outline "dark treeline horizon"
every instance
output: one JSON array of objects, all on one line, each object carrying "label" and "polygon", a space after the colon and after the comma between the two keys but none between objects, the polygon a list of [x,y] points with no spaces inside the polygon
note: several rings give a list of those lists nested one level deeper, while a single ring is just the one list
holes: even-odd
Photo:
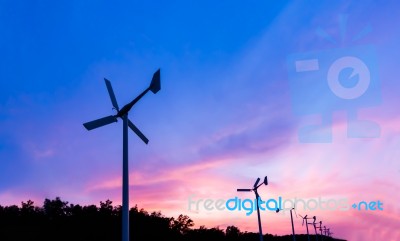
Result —
[{"label": "dark treeline horizon", "polygon": [[[21,203],[20,207],[16,205],[4,206],[0,205],[0,241],[9,241],[40,240],[65,241],[110,241],[121,240],[121,222],[122,210],[120,205],[113,206],[111,200],[100,201],[100,206],[92,205],[83,206],[72,204],[57,197],[52,200],[46,198],[42,207],[35,206],[33,201],[29,200]],[[139,241],[151,240],[180,241],[259,241],[259,233],[241,232],[237,226],[229,226],[224,230],[217,227],[207,228],[203,226],[194,229],[194,222],[189,216],[182,214],[176,218],[164,216],[160,211],[150,213],[143,209],[139,209],[136,205],[129,210],[130,220],[130,240]],[[292,235],[279,236],[268,234],[264,234],[264,241],[292,241]],[[296,241],[304,241],[308,240],[306,235],[296,235]],[[324,236],[324,241],[338,241],[340,240]],[[316,240],[315,235],[310,235],[310,240]]]}]

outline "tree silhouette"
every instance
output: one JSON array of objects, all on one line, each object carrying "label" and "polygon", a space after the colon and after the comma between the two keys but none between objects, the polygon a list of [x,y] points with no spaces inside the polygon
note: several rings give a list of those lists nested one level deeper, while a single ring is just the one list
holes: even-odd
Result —
[{"label": "tree silhouette", "polygon": [[224,240],[225,236],[223,230],[222,230],[217,227],[209,229],[208,229],[204,226],[200,226],[200,228],[198,229],[188,230],[186,234],[185,240],[196,241],[200,241],[204,240],[211,241],[217,241]]},{"label": "tree silhouette", "polygon": [[[99,206],[93,205],[84,206],[71,204],[58,197],[54,199],[45,199],[42,207],[35,206],[33,201],[29,200],[21,202],[21,208],[15,205],[7,206],[0,206],[0,241],[26,241],[30,240],[51,241],[102,241],[121,240],[121,222],[122,210],[120,205],[113,206],[111,200],[101,201]],[[171,240],[178,241],[259,241],[258,233],[242,232],[236,226],[228,226],[225,231],[218,227],[208,228],[201,226],[198,228],[194,228],[194,222],[189,216],[182,214],[176,218],[164,216],[160,211],[150,213],[135,206],[129,210],[130,220],[130,224],[131,240],[140,241],[150,240],[161,241],[167,241]],[[279,236],[274,236],[270,234],[264,234],[264,241],[292,241],[291,235]],[[296,240],[301,241],[307,240],[307,236],[303,235],[296,235]],[[325,237],[323,241],[338,241],[335,239]]]},{"label": "tree silhouette", "polygon": [[55,200],[50,200],[46,198],[44,202],[43,208],[46,215],[47,216],[51,219],[58,218],[66,215],[66,209],[68,202],[60,201],[62,200],[58,197],[57,196]]},{"label": "tree silhouette", "polygon": [[228,226],[226,229],[225,234],[226,232],[226,237],[228,240],[235,241],[239,240],[239,237],[241,233],[240,232],[239,228],[238,228],[235,226]]},{"label": "tree silhouette", "polygon": [[181,213],[176,220],[172,218],[170,222],[170,227],[174,230],[182,234],[186,234],[190,229],[190,228],[194,226],[194,222],[186,215],[182,215]]}]

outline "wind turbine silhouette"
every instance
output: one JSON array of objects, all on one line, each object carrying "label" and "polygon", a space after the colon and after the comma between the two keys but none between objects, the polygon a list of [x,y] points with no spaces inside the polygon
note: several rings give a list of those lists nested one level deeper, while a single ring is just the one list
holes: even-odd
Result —
[{"label": "wind turbine silhouette", "polygon": [[160,68],[153,75],[153,77],[150,86],[129,103],[124,106],[120,109],[117,103],[115,95],[109,80],[105,79],[105,83],[113,106],[117,112],[117,115],[112,115],[105,117],[89,122],[83,124],[86,129],[90,130],[104,126],[118,121],[120,117],[123,121],[123,178],[122,197],[123,201],[122,206],[122,241],[129,241],[129,180],[128,157],[128,127],[144,142],[148,144],[149,140],[145,136],[128,118],[128,113],[135,104],[150,90],[155,94],[161,89],[160,80]]},{"label": "wind turbine silhouette", "polygon": [[322,225],[322,221],[320,221],[319,224],[320,224],[319,227],[321,240],[323,240],[323,232]]},{"label": "wind turbine silhouette", "polygon": [[[261,200],[257,190],[262,184],[268,185],[268,181],[267,176],[265,176],[264,181],[260,184],[259,185],[260,179],[261,178],[257,178],[256,182],[254,184],[252,189],[237,189],[238,192],[249,192],[254,191],[254,192],[256,196],[256,202],[258,219],[259,233],[259,237],[260,241],[263,241],[263,236],[261,222],[259,207],[259,200]],[[276,210],[279,211],[279,209]]]},{"label": "wind turbine silhouette", "polygon": [[303,219],[302,223],[302,227],[303,226],[305,222],[306,226],[308,241],[310,241],[309,233],[308,224],[309,224],[307,220],[309,219],[313,219],[311,218],[306,217],[309,215],[305,215],[304,217],[300,215],[299,216]]},{"label": "wind turbine silhouette", "polygon": [[324,235],[327,236],[327,232],[328,228],[327,230],[326,226],[324,226],[323,231],[324,231]]},{"label": "wind turbine silhouette", "polygon": [[296,219],[297,218],[297,214],[295,210],[295,207],[294,207],[290,209],[291,223],[292,227],[292,231],[293,241],[296,241],[295,237],[295,233],[293,219],[292,210],[294,210],[296,215]]},{"label": "wind turbine silhouette", "polygon": [[327,231],[328,237],[332,237],[333,232],[330,231],[330,228],[328,228]]},{"label": "wind turbine silhouette", "polygon": [[[296,215],[296,219],[297,217],[297,213],[295,209],[295,207],[292,207],[290,210],[291,223],[292,227],[292,235],[293,241],[296,241],[295,234],[293,219],[292,211],[294,210]],[[277,208],[276,212],[278,213],[281,209]]]},{"label": "wind turbine silhouette", "polygon": [[318,241],[318,235],[316,225],[316,216],[313,216],[313,223],[309,223],[313,225],[315,232],[316,241]]}]

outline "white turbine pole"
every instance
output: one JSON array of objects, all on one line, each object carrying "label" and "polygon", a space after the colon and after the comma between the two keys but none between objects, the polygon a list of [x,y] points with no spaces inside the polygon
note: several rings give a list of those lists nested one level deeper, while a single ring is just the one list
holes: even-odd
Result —
[{"label": "white turbine pole", "polygon": [[128,113],[127,113],[122,117],[123,121],[123,179],[122,208],[122,241],[129,241],[129,187],[129,183],[128,152]]}]

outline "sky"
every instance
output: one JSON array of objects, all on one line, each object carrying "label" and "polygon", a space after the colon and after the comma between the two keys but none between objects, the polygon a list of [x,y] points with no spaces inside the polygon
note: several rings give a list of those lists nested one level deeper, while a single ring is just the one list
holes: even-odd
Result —
[{"label": "sky", "polygon": [[[400,100],[397,62],[400,57],[400,4],[396,1],[196,1],[0,1],[0,77],[0,206],[18,204],[31,198],[39,207],[45,198],[59,197],[71,203],[85,205],[111,199],[115,205],[121,204],[122,164],[122,122],[114,123],[88,132],[81,124],[102,117],[115,114],[104,83],[104,77],[111,81],[119,105],[123,106],[147,88],[155,71],[161,68],[161,90],[155,95],[149,92],[130,111],[129,118],[151,140],[147,146],[132,131],[129,136],[130,205],[175,217],[184,213],[194,220],[196,226],[216,227],[237,226],[243,231],[257,232],[257,218],[255,212],[248,216],[244,210],[208,210],[200,203],[189,208],[189,200],[254,199],[254,193],[237,193],[236,188],[251,188],[258,177],[268,176],[268,185],[258,188],[262,200],[274,199],[333,200],[333,205],[344,199],[348,209],[312,210],[296,206],[295,233],[306,233],[298,215],[315,216],[334,232],[333,236],[349,240],[399,240],[400,206],[400,111],[397,106]],[[261,211],[263,232],[282,235],[291,233],[289,211]],[[383,210],[350,207],[363,201],[371,205],[381,202]]]}]

